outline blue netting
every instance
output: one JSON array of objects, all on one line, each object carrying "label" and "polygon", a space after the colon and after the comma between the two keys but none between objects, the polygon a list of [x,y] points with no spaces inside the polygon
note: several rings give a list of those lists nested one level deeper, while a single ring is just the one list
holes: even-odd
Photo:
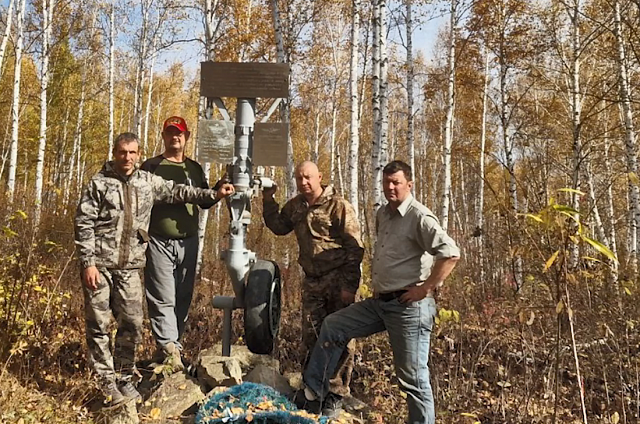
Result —
[{"label": "blue netting", "polygon": [[326,424],[328,421],[326,417],[321,417],[298,410],[294,404],[278,392],[269,386],[252,383],[243,383],[232,387],[207,399],[200,408],[196,417],[196,424],[213,424],[240,423],[263,424],[289,423],[294,424]]}]

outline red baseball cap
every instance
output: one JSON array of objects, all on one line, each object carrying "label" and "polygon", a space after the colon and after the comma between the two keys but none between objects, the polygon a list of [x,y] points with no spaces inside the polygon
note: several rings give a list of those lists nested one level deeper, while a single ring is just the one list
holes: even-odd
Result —
[{"label": "red baseball cap", "polygon": [[163,127],[163,131],[167,128],[171,126],[175,127],[181,131],[182,132],[188,132],[188,129],[186,121],[182,117],[176,116],[171,116],[164,121]]}]

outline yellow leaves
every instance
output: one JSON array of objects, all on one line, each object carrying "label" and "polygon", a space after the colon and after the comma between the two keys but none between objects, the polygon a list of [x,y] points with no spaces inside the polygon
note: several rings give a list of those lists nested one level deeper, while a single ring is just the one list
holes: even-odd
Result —
[{"label": "yellow leaves", "polygon": [[474,419],[473,424],[481,424],[481,423],[478,418],[477,414],[464,412],[459,414],[462,416]]},{"label": "yellow leaves", "polygon": [[19,355],[25,352],[28,346],[27,342],[23,340],[19,340],[21,341],[15,343],[10,350],[10,354],[11,356],[15,355]]},{"label": "yellow leaves", "polygon": [[181,390],[185,390],[187,387],[187,385],[185,384],[183,384],[177,387],[179,388],[177,389]]},{"label": "yellow leaves", "polygon": [[458,311],[454,310],[450,310],[442,308],[438,311],[438,315],[436,318],[436,324],[442,324],[453,320],[456,324],[460,322],[460,315]]},{"label": "yellow leaves", "polygon": [[522,215],[524,216],[540,223],[542,223],[544,222],[540,215],[527,213]]},{"label": "yellow leaves", "polygon": [[559,314],[561,313],[564,308],[564,304],[562,300],[560,300],[557,305],[556,308],[556,313]]},{"label": "yellow leaves", "polygon": [[535,319],[535,314],[533,311],[529,311],[528,315],[525,310],[521,310],[519,313],[519,321],[522,323],[528,325],[526,326],[531,326],[533,323]]},{"label": "yellow leaves", "polygon": [[587,193],[582,192],[582,191],[570,188],[562,188],[557,190],[560,192],[574,193],[580,195],[578,196],[583,196]]},{"label": "yellow leaves", "polygon": [[618,424],[620,420],[620,417],[618,412],[614,412],[614,413],[611,417],[611,423],[614,424]]},{"label": "yellow leaves", "polygon": [[543,272],[546,272],[553,264],[557,258],[560,252],[560,250],[556,250],[546,262],[544,267]]},{"label": "yellow leaves", "polygon": [[161,418],[162,413],[160,408],[155,407],[153,408],[152,408],[149,414],[150,418],[156,420]]},{"label": "yellow leaves", "polygon": [[7,238],[11,238],[16,236],[19,234],[10,228],[6,226],[3,226],[3,230],[4,234]]},{"label": "yellow leaves", "polygon": [[640,185],[640,180],[636,174],[632,172],[631,171],[628,175],[628,178],[629,180],[632,184],[637,186]]},{"label": "yellow leaves", "polygon": [[618,262],[616,257],[614,253],[607,247],[603,244],[586,236],[583,235],[582,238],[585,241],[589,244],[596,250],[600,253],[604,255],[609,259],[613,261]]}]

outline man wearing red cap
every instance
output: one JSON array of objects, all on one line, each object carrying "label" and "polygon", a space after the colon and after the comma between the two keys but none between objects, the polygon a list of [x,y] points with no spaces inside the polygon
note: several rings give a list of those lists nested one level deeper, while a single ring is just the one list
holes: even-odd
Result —
[{"label": "man wearing red cap", "polygon": [[[199,209],[192,204],[158,204],[153,207],[149,230],[150,240],[147,252],[147,265],[145,269],[145,284],[149,315],[151,326],[158,348],[159,359],[171,367],[174,372],[184,369],[182,360],[180,339],[184,331],[193,293],[199,240],[198,235]],[[178,183],[204,188],[208,188],[207,179],[201,166],[195,161],[185,156],[185,147],[190,135],[186,121],[180,116],[172,116],[165,120],[162,133],[165,149],[161,155],[149,159],[142,164],[142,169]],[[214,204],[200,206],[207,209]]]}]

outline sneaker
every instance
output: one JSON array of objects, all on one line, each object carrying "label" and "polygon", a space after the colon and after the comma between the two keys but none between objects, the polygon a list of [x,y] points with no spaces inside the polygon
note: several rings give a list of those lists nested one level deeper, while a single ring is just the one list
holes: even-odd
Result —
[{"label": "sneaker", "polygon": [[121,394],[125,397],[136,401],[136,403],[140,403],[142,401],[142,397],[135,387],[131,382],[127,381],[119,384],[119,390]]},{"label": "sneaker", "polygon": [[324,400],[322,404],[321,415],[333,419],[337,418],[342,410],[342,397],[334,393],[330,392]]},{"label": "sneaker", "polygon": [[305,395],[304,390],[298,390],[296,394],[294,399],[294,403],[299,410],[304,410],[310,413],[319,415],[321,412],[321,405],[319,400],[315,400],[311,401],[307,399]]},{"label": "sneaker", "polygon": [[117,405],[123,403],[126,399],[120,391],[115,381],[113,380],[108,380],[102,385],[101,390],[105,398],[105,403],[111,406]]},{"label": "sneaker", "polygon": [[172,342],[163,347],[163,352],[165,356],[163,363],[167,365],[171,366],[172,372],[176,372],[184,370],[184,365],[182,361],[180,350],[179,351],[178,347]]}]

